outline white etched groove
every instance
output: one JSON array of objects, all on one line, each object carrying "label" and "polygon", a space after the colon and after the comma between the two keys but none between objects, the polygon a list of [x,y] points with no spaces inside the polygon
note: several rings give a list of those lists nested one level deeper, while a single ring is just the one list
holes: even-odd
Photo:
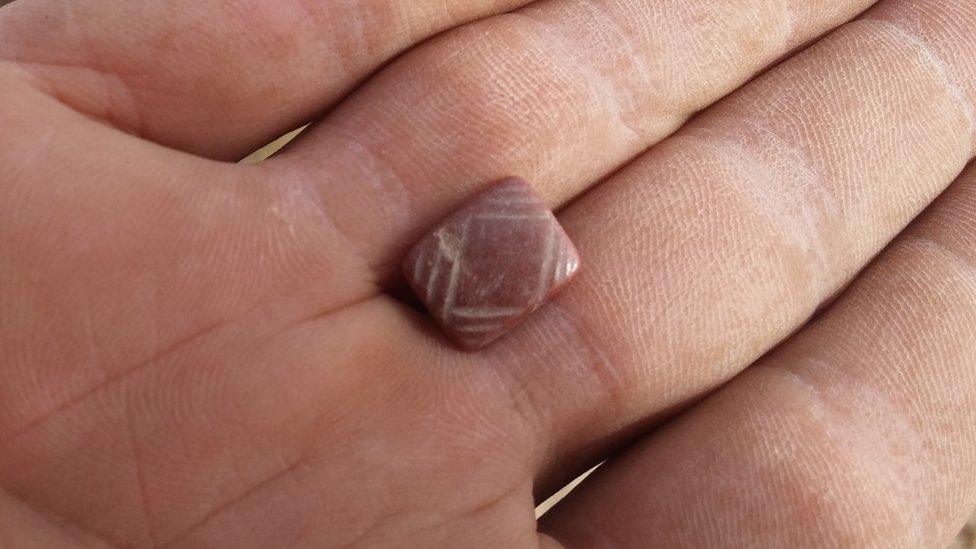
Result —
[{"label": "white etched groove", "polygon": [[[459,248],[460,244],[458,238],[454,236],[454,232],[446,227],[437,231],[435,235],[438,250],[447,260],[452,261],[456,259],[459,255]],[[471,220],[469,219],[464,221],[467,223]],[[462,230],[464,229],[464,225],[462,225]]]},{"label": "white etched groove", "polygon": [[425,263],[424,258],[425,259],[428,253],[427,246],[421,246],[415,258],[414,266],[413,271],[413,279],[416,281],[420,281],[423,274],[423,268]]},{"label": "white etched groove", "polygon": [[518,188],[508,188],[499,190],[485,197],[486,199],[509,198],[534,198],[531,194],[526,192],[522,189]]},{"label": "white etched groove", "polygon": [[490,205],[508,209],[523,208],[531,208],[533,209],[537,207],[537,202],[529,198],[501,198],[497,199],[493,199],[486,201]]},{"label": "white etched groove", "polygon": [[550,276],[551,263],[553,259],[553,243],[555,235],[555,227],[551,224],[546,224],[547,232],[544,246],[545,254],[539,266],[539,270],[536,290],[533,300],[537,301],[543,299],[547,291],[549,284],[548,276]]},{"label": "white etched groove", "polygon": [[454,309],[453,314],[457,317],[464,319],[493,319],[509,317],[521,313],[523,309],[517,308],[493,307],[460,307]]},{"label": "white etched groove", "polygon": [[555,253],[557,258],[550,273],[549,272],[551,284],[557,284],[561,282],[560,273],[567,259],[567,250],[561,239],[556,239],[554,243],[556,249]]},{"label": "white etched groove", "polygon": [[437,249],[432,263],[433,263],[431,271],[428,276],[426,290],[426,299],[432,304],[434,299],[433,294],[435,287],[435,283],[439,274],[442,255],[439,249]]},{"label": "white etched groove", "polygon": [[467,244],[468,236],[468,229],[471,223],[469,218],[463,224],[461,230],[461,237],[458,243],[454,249],[456,256],[452,262],[450,276],[446,294],[442,308],[442,317],[445,321],[449,319],[453,312],[454,303],[456,299],[457,285],[458,279],[463,261],[464,251]]}]

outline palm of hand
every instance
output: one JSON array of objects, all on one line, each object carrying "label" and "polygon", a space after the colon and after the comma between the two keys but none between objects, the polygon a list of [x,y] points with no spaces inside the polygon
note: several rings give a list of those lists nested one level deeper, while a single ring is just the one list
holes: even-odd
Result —
[{"label": "palm of hand", "polygon": [[[514,1],[462,2],[449,10],[434,2],[198,6],[190,1],[151,7],[103,1],[58,8],[56,2],[22,0],[0,9],[0,190],[0,518],[0,532],[12,540],[194,546],[373,545],[527,546],[558,543],[537,531],[534,501],[665,420],[667,425],[609,463],[590,486],[545,520],[542,529],[566,544],[793,543],[825,529],[841,543],[864,541],[885,528],[898,542],[935,544],[951,532],[974,498],[929,469],[976,475],[953,441],[972,440],[973,397],[946,398],[933,380],[964,371],[975,355],[969,286],[955,269],[971,235],[947,220],[964,216],[973,177],[964,178],[824,315],[705,401],[669,419],[745,368],[799,327],[956,176],[973,154],[976,38],[964,23],[975,8],[945,1],[929,16],[915,2],[890,0],[724,100],[648,152],[689,118],[798,46],[852,18],[871,1],[791,2],[747,6]],[[482,353],[461,353],[445,345],[422,316],[392,297],[397,263],[407,245],[478,186],[508,174],[525,174],[554,207],[578,200],[560,215],[587,261],[580,282],[508,337]],[[226,163],[268,138],[309,119],[352,93],[282,156],[256,167]],[[915,527],[904,521],[908,499],[893,488],[906,473],[937,509]],[[402,49],[451,27],[458,27],[406,54],[359,88],[357,83]],[[960,425],[926,428],[938,414],[961,414]],[[908,328],[876,331],[877,320],[895,316]],[[634,158],[635,162],[591,190],[599,180]],[[524,5],[517,15],[489,16]]]}]

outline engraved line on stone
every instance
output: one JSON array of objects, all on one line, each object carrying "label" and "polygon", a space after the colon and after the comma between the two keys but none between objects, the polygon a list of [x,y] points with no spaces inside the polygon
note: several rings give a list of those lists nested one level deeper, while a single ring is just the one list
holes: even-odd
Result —
[{"label": "engraved line on stone", "polygon": [[572,245],[567,241],[561,239],[561,251],[563,259],[559,269],[553,274],[556,278],[556,283],[561,283],[569,278],[578,266],[579,259]]},{"label": "engraved line on stone", "polygon": [[445,321],[451,317],[456,297],[458,279],[463,260],[463,255],[467,242],[468,237],[467,235],[470,224],[470,220],[468,220],[462,225],[460,241],[453,248],[456,257],[452,260],[451,272],[446,295],[442,309],[442,316]]},{"label": "engraved line on stone", "polygon": [[432,262],[434,269],[430,279],[428,279],[427,292],[427,298],[431,306],[438,301],[436,298],[439,289],[436,282],[441,271],[441,266],[444,261],[449,262],[453,266],[454,260],[458,253],[458,240],[449,227],[442,227],[433,234],[435,242],[428,245],[428,248],[434,248],[426,253],[432,253],[434,257]]},{"label": "engraved line on stone", "polygon": [[523,309],[517,308],[491,307],[459,307],[454,309],[453,314],[459,318],[470,319],[489,319],[502,318],[515,315],[520,313]]},{"label": "engraved line on stone", "polygon": [[557,260],[554,262],[552,271],[550,273],[551,279],[553,284],[557,284],[563,280],[560,274],[567,260],[567,248],[561,240],[556,240],[554,244],[556,251]]},{"label": "engraved line on stone", "polygon": [[423,273],[424,262],[424,258],[426,258],[428,251],[427,246],[421,246],[416,255],[414,263],[413,276],[414,280],[420,280]]},{"label": "engraved line on stone", "polygon": [[441,261],[441,255],[439,249],[434,257],[431,271],[428,276],[426,290],[426,296],[428,300],[432,301],[435,282],[439,274]]},{"label": "engraved line on stone", "polygon": [[[449,260],[453,260],[459,258],[459,250],[462,245],[461,239],[457,237],[446,227],[440,229],[434,234],[437,241],[437,249],[440,254]],[[462,238],[465,238],[463,233],[469,220],[467,219],[462,222],[466,224],[462,226]]]},{"label": "engraved line on stone", "polygon": [[535,197],[528,193],[520,189],[516,189],[506,189],[492,194],[486,198],[489,200],[507,200],[505,199],[524,201],[532,201]]},{"label": "engraved line on stone", "polygon": [[502,211],[511,213],[524,212],[534,212],[538,206],[535,202],[525,202],[515,203],[510,201],[500,202],[495,202],[493,201],[488,203],[489,206]]},{"label": "engraved line on stone", "polygon": [[539,203],[533,197],[522,194],[511,194],[513,195],[501,196],[494,196],[486,201],[490,204],[504,206],[535,206]]},{"label": "engraved line on stone", "polygon": [[551,275],[551,262],[553,258],[553,244],[555,233],[555,227],[550,224],[546,226],[547,230],[545,243],[543,247],[545,251],[545,255],[539,267],[537,286],[533,300],[542,300],[547,292],[549,280],[546,279]]}]

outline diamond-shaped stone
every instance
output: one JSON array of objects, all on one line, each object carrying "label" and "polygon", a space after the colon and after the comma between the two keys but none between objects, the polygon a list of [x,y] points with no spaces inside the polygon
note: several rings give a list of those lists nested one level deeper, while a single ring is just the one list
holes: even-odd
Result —
[{"label": "diamond-shaped stone", "polygon": [[541,305],[577,272],[580,262],[576,249],[552,213],[526,182],[518,178],[509,178],[494,185],[471,200],[437,226],[410,251],[404,264],[404,273],[409,284],[444,331],[465,349],[478,349],[497,339]]}]

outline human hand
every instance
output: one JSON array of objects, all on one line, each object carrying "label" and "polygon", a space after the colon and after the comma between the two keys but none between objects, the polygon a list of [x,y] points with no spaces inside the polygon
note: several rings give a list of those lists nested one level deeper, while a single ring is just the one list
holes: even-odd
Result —
[{"label": "human hand", "polygon": [[[127,546],[784,546],[939,546],[947,542],[976,502],[976,247],[976,169],[964,174],[922,217],[915,217],[953,182],[976,152],[976,4],[967,0],[885,0],[869,10],[870,0],[701,1],[464,0],[151,2],[20,0],[0,9],[0,484],[0,540],[11,547],[106,543]],[[410,243],[479,188],[508,174],[524,176],[555,209],[583,255],[582,273],[566,290],[501,341],[475,354],[454,350],[419,313],[392,297],[399,262]],[[323,116],[286,152],[257,166],[230,163],[276,135]],[[537,525],[534,504],[603,459],[608,462]]]}]

